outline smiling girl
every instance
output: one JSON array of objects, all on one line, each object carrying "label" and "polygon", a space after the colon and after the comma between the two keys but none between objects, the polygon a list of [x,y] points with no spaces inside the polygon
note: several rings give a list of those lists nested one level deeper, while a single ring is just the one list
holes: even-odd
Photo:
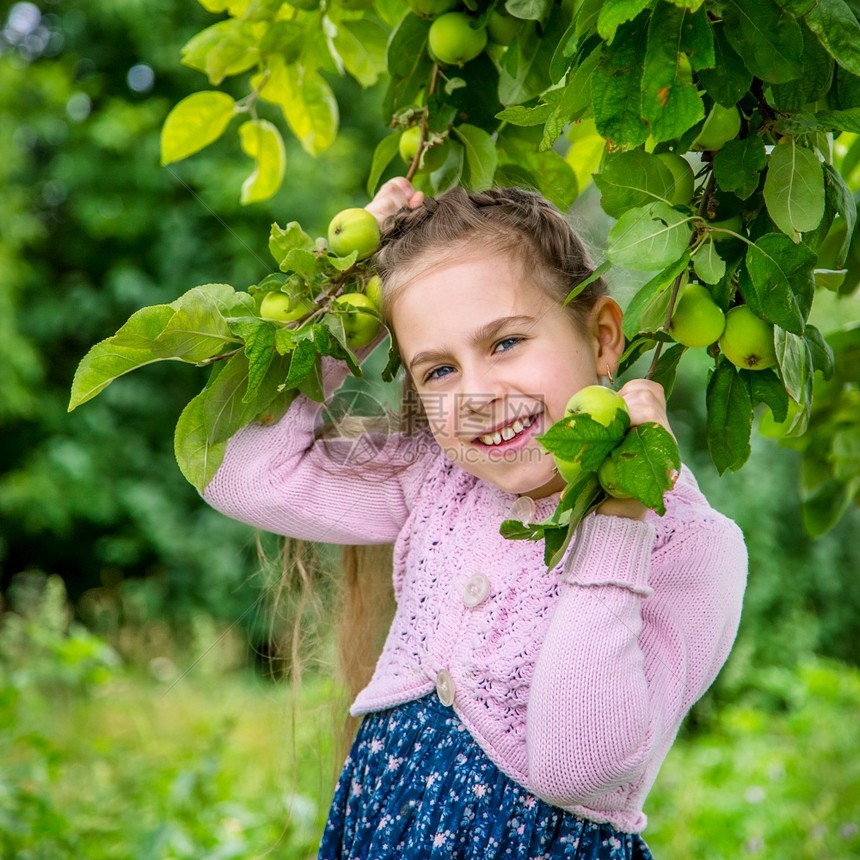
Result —
[{"label": "smiling girl", "polygon": [[[228,515],[269,531],[307,540],[356,545],[394,543],[395,616],[372,678],[352,704],[351,714],[364,717],[338,783],[319,853],[320,858],[648,858],[643,803],[687,711],[709,687],[727,657],[737,630],[746,575],[746,553],[740,529],[709,506],[686,467],[665,500],[667,513],[661,518],[635,500],[609,500],[582,522],[563,560],[547,573],[541,543],[503,539],[498,528],[513,508],[538,522],[553,512],[565,483],[536,438],[561,417],[572,393],[613,373],[624,347],[620,310],[597,279],[565,307],[567,293],[592,273],[581,244],[561,214],[539,195],[513,188],[468,195],[459,188],[425,201],[403,178],[387,183],[368,207],[385,227],[375,263],[384,283],[382,310],[406,369],[406,383],[419,410],[415,432],[392,434],[363,471],[331,468],[332,448],[314,437],[320,406],[300,396],[275,427],[248,426],[230,441],[223,464],[204,494],[208,502]],[[651,381],[633,379],[621,388],[633,425],[655,421],[669,429],[663,392]],[[327,395],[345,378],[346,368],[325,358],[324,379]]]}]

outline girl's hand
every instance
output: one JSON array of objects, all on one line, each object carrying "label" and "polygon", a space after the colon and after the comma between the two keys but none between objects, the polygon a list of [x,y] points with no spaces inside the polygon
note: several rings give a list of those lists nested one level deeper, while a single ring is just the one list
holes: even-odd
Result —
[{"label": "girl's hand", "polygon": [[395,177],[383,184],[372,200],[365,208],[373,214],[381,226],[388,217],[396,213],[404,207],[415,208],[421,204],[424,198],[423,192],[415,190],[407,179],[402,177]]},{"label": "girl's hand", "polygon": [[634,379],[627,382],[619,391],[627,405],[630,418],[631,426],[636,426],[644,423],[655,422],[659,424],[675,438],[674,434],[668,422],[664,389],[659,383],[645,379]]},{"label": "girl's hand", "polygon": [[[660,384],[647,379],[634,379],[626,383],[619,391],[627,405],[632,427],[645,423],[656,422],[675,438],[667,417],[665,392]],[[636,499],[617,499],[611,498],[602,503],[597,509],[597,513],[624,517],[633,519],[644,520],[648,508]]]}]

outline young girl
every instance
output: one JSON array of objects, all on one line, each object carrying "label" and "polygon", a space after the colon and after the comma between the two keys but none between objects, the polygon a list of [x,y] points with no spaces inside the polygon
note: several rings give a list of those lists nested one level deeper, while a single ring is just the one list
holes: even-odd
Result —
[{"label": "young girl", "polygon": [[[634,500],[609,500],[583,522],[562,563],[547,573],[540,542],[505,540],[498,527],[510,515],[537,522],[553,512],[565,483],[535,438],[561,417],[571,394],[613,373],[624,346],[620,309],[597,280],[564,309],[568,292],[591,273],[581,244],[559,212],[538,195],[510,188],[469,195],[458,189],[426,201],[402,178],[386,184],[368,208],[386,225],[376,263],[384,284],[383,307],[421,412],[418,432],[393,434],[362,470],[332,466],[333,448],[314,439],[320,405],[300,396],[275,427],[248,426],[230,441],[224,462],[204,494],[207,502],[230,516],[269,531],[313,541],[359,545],[393,542],[396,613],[372,679],[350,707],[363,720],[339,780],[320,849],[320,858],[646,858],[644,801],[688,709],[708,689],[729,653],[738,626],[746,574],[746,552],[740,529],[709,506],[686,467],[666,499],[667,513],[661,518]],[[621,387],[633,425],[654,420],[668,428],[662,388],[648,380],[634,380]],[[323,378],[329,395],[345,377],[346,367],[326,358]]]}]

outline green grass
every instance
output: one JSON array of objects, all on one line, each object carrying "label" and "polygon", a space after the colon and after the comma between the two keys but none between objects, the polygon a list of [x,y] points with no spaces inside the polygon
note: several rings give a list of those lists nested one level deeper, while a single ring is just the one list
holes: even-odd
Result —
[{"label": "green grass", "polygon": [[[148,672],[123,665],[105,643],[82,628],[67,624],[58,591],[28,618],[6,613],[0,630],[0,857],[21,860],[138,860],[314,857],[337,771],[331,683],[316,678],[306,681],[294,730],[288,688],[202,661],[180,678],[161,660]],[[658,860],[733,860],[738,857],[843,859],[860,857],[860,672],[840,664],[812,658],[797,669],[762,673],[760,703],[727,705],[710,716],[708,733],[680,739],[671,752],[645,807],[651,821],[644,835]]]}]

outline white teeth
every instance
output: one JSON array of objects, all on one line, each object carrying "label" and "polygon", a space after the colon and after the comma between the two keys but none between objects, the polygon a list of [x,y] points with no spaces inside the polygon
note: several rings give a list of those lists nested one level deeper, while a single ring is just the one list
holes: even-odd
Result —
[{"label": "white teeth", "polygon": [[503,440],[508,441],[516,436],[533,423],[533,417],[527,416],[522,419],[517,419],[511,424],[498,431],[478,437],[482,443],[486,445],[499,445]]}]

